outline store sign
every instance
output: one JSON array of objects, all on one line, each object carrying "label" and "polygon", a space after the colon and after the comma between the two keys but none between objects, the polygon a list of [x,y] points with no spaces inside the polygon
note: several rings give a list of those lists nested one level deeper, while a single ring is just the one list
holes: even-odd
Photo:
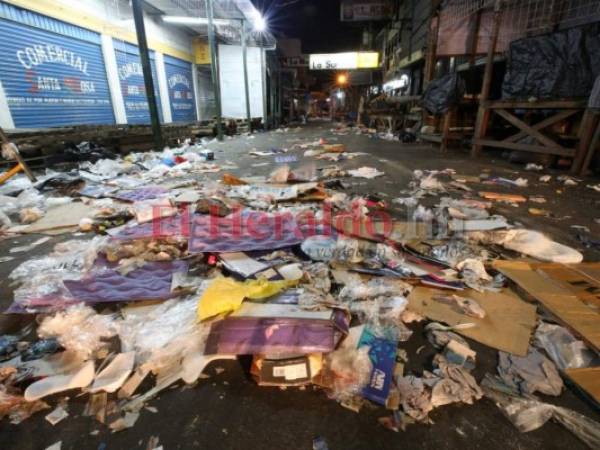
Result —
[{"label": "store sign", "polygon": [[282,66],[288,68],[293,68],[308,67],[309,65],[309,61],[307,57],[305,56],[297,56],[295,57],[285,57],[281,59]]},{"label": "store sign", "polygon": [[[150,123],[150,114],[141,61],[137,47],[130,44],[123,44],[115,48],[119,80],[124,101],[127,120],[128,124],[145,124]],[[154,86],[160,121],[162,122],[162,112],[158,90],[158,83],[155,81]],[[152,78],[158,80],[153,51],[150,54]]]},{"label": "store sign", "polygon": [[390,2],[382,1],[371,1],[373,2],[364,1],[360,2],[348,0],[341,3],[341,21],[347,21],[351,22],[356,21],[370,21],[383,20],[391,16],[392,12],[392,6]]},{"label": "store sign", "polygon": [[0,79],[15,126],[21,128],[74,125],[79,124],[110,124],[115,122],[100,45],[16,23],[2,20],[0,26]]},{"label": "store sign", "polygon": [[173,122],[191,122],[196,120],[196,109],[193,90],[192,71],[192,67],[191,63],[165,55],[164,59],[172,118]]},{"label": "store sign", "polygon": [[377,52],[349,52],[345,53],[323,54],[310,54],[310,70],[344,70],[379,68],[379,56]]}]

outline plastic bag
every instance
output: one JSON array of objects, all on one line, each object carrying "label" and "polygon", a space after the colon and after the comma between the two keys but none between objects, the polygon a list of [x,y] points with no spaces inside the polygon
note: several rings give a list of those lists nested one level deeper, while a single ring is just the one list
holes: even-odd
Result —
[{"label": "plastic bag", "polygon": [[198,320],[203,320],[219,314],[234,311],[240,307],[244,298],[255,299],[263,299],[275,295],[283,290],[296,284],[296,280],[269,281],[264,279],[252,280],[247,280],[244,282],[239,282],[231,278],[220,277],[213,280],[203,293],[199,301],[198,308]]},{"label": "plastic bag", "polygon": [[84,360],[88,359],[104,346],[103,339],[112,337],[118,333],[119,325],[112,315],[105,315],[97,314],[91,307],[81,304],[70,307],[66,310],[44,318],[38,328],[38,335],[42,338],[56,338],[65,349],[75,352]]},{"label": "plastic bag", "polygon": [[34,207],[42,209],[45,203],[44,196],[42,195],[36,190],[32,188],[22,191],[16,198],[17,207],[21,209],[26,208],[34,208]]},{"label": "plastic bag", "polygon": [[577,368],[589,367],[595,361],[597,362],[598,358],[585,344],[583,341],[578,340],[564,327],[543,322],[540,322],[536,330],[534,338],[535,345],[545,350],[548,355],[560,369]]},{"label": "plastic bag", "polygon": [[486,396],[492,399],[505,415],[521,433],[535,430],[544,425],[550,418],[558,422],[593,449],[600,448],[600,424],[572,410],[531,399],[510,395],[494,389],[484,383],[485,387],[484,392]]},{"label": "plastic bag", "polygon": [[373,278],[365,283],[360,280],[354,280],[343,287],[339,294],[339,299],[346,302],[350,302],[370,299],[382,296],[388,296],[395,297],[404,294],[410,293],[410,286],[399,280],[395,280],[384,277],[381,278]]},{"label": "plastic bag", "polygon": [[197,300],[195,295],[181,300],[171,300],[150,308],[133,306],[123,310],[124,318],[121,322],[118,330],[123,352],[135,351],[137,364],[146,364],[155,372],[169,365],[173,358],[179,359],[193,353],[202,354],[210,326],[197,323]]},{"label": "plastic bag", "polygon": [[372,363],[369,354],[370,347],[366,346],[356,348],[348,346],[339,349],[332,352],[327,355],[326,360],[327,367],[332,376],[332,396],[339,401],[344,401],[360,393],[369,382],[372,369]]},{"label": "plastic bag", "polygon": [[600,75],[600,26],[595,24],[587,27],[572,28],[568,30],[513,41],[510,46],[507,70],[502,87],[502,98],[521,98],[526,99],[532,97],[540,99],[549,98],[589,98],[596,77]]},{"label": "plastic bag", "polygon": [[422,106],[433,114],[441,114],[446,112],[453,106],[463,97],[465,90],[465,82],[456,72],[436,79],[429,83],[423,95]]},{"label": "plastic bag", "polygon": [[73,279],[77,279],[81,277],[83,271],[89,270],[92,266],[100,249],[106,244],[108,238],[100,236],[96,236],[91,240],[73,240],[60,243],[55,246],[53,252],[46,256],[25,261],[13,270],[9,275],[10,280],[22,282],[29,282],[36,276],[41,275],[58,274],[66,278]]},{"label": "plastic bag", "polygon": [[486,244],[496,244],[501,245],[506,248],[541,260],[566,264],[575,264],[580,263],[583,259],[583,255],[577,250],[556,242],[539,232],[525,229],[513,229],[509,230],[482,232],[469,232],[464,234],[464,237],[469,240],[474,240]]}]

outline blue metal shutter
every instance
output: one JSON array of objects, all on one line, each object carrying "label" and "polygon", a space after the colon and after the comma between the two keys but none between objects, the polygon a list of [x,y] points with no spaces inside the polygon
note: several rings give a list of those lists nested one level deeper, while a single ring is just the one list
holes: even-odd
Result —
[{"label": "blue metal shutter", "polygon": [[33,128],[90,124],[115,124],[114,116],[100,42],[100,36],[96,33],[22,9],[0,2],[0,78],[15,125],[19,128]]},{"label": "blue metal shutter", "polygon": [[[114,44],[121,90],[124,98],[127,121],[130,124],[150,124],[150,119],[149,110],[138,46],[115,40]],[[150,51],[151,66],[154,88],[159,114],[160,121],[163,122],[162,112],[159,92],[155,58],[154,52]]]},{"label": "blue metal shutter", "polygon": [[192,122],[197,120],[193,86],[192,69],[192,64],[188,62],[166,55],[164,57],[166,76],[173,122]]}]

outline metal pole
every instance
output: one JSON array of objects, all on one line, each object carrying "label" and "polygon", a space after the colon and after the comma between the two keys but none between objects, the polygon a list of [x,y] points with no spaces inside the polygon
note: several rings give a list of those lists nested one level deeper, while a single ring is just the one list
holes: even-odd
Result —
[{"label": "metal pole", "polygon": [[264,49],[264,36],[261,35],[261,45],[260,49],[261,65],[261,75],[262,87],[263,107],[263,111],[264,129],[266,130],[268,127],[267,121],[268,119],[267,114],[266,85],[267,87],[266,76],[266,71],[264,55],[265,50]]},{"label": "metal pole", "polygon": [[132,0],[132,8],[136,31],[144,80],[145,87],[153,134],[155,149],[157,151],[161,151],[163,146],[161,128],[152,75],[149,53],[146,36],[144,21],[143,17],[142,0]]},{"label": "metal pole", "polygon": [[217,137],[221,142],[223,139],[222,112],[220,90],[220,85],[219,74],[217,68],[217,46],[214,32],[213,17],[214,16],[213,9],[213,4],[212,0],[205,0],[206,11],[208,20],[208,35],[211,58],[211,69],[214,92],[217,121]]},{"label": "metal pole", "polygon": [[244,82],[245,88],[245,92],[246,110],[248,125],[248,131],[252,134],[252,120],[250,106],[249,82],[248,79],[247,56],[247,38],[246,21],[242,19],[242,27],[241,38],[242,42],[243,62]]}]

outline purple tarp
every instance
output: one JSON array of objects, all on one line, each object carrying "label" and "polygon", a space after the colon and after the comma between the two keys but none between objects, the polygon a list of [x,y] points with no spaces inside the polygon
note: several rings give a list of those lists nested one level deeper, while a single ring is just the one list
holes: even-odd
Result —
[{"label": "purple tarp", "polygon": [[333,351],[342,335],[347,333],[348,323],[346,316],[342,311],[335,311],[333,320],[282,318],[230,317],[212,324],[205,348],[205,354],[292,354],[325,353]]}]

